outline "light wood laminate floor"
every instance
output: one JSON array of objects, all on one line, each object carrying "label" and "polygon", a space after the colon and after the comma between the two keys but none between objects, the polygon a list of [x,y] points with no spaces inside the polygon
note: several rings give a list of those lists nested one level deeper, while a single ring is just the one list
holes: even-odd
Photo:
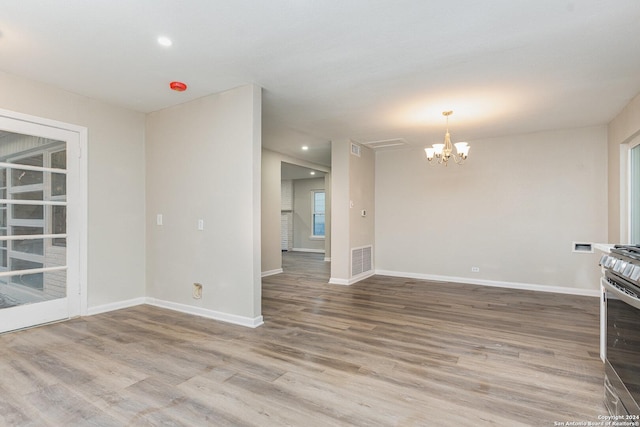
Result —
[{"label": "light wood laminate floor", "polygon": [[285,273],[263,279],[263,326],[254,330],[144,305],[0,336],[0,425],[13,426],[398,426],[553,426],[555,422],[594,421],[605,412],[602,402],[603,367],[598,355],[598,300],[593,298],[376,276],[348,287],[327,284],[329,266],[319,255],[294,253],[283,256]]}]

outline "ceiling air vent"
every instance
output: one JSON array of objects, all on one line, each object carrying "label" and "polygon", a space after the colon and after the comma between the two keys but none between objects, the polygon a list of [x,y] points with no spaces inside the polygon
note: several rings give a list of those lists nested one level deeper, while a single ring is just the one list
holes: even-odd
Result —
[{"label": "ceiling air vent", "polygon": [[405,139],[401,138],[397,138],[393,139],[380,140],[376,141],[362,142],[362,144],[366,146],[375,150],[377,149],[390,148],[397,148],[409,145]]}]

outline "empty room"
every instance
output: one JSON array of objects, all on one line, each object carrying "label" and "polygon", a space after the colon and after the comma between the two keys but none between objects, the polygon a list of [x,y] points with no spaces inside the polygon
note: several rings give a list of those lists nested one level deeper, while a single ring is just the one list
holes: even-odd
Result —
[{"label": "empty room", "polygon": [[517,426],[640,425],[640,347],[635,325],[640,322],[640,124],[640,3],[635,0],[533,1],[248,0],[6,1],[0,5],[0,426]]}]

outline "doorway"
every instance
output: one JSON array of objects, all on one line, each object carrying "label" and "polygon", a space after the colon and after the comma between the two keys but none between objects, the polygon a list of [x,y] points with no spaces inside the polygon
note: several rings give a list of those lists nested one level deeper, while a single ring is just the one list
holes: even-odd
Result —
[{"label": "doorway", "polygon": [[0,333],[65,319],[80,315],[86,291],[81,285],[82,270],[81,237],[86,235],[86,200],[81,191],[81,144],[86,142],[86,129],[0,110]]}]

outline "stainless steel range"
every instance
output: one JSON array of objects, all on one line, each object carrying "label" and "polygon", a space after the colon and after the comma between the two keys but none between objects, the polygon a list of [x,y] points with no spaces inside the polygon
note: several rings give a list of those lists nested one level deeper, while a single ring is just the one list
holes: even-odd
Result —
[{"label": "stainless steel range", "polygon": [[605,379],[604,400],[610,415],[627,415],[640,416],[640,256],[640,246],[615,245],[608,254],[604,255],[600,261],[604,274],[601,280],[605,291],[606,316]]}]

